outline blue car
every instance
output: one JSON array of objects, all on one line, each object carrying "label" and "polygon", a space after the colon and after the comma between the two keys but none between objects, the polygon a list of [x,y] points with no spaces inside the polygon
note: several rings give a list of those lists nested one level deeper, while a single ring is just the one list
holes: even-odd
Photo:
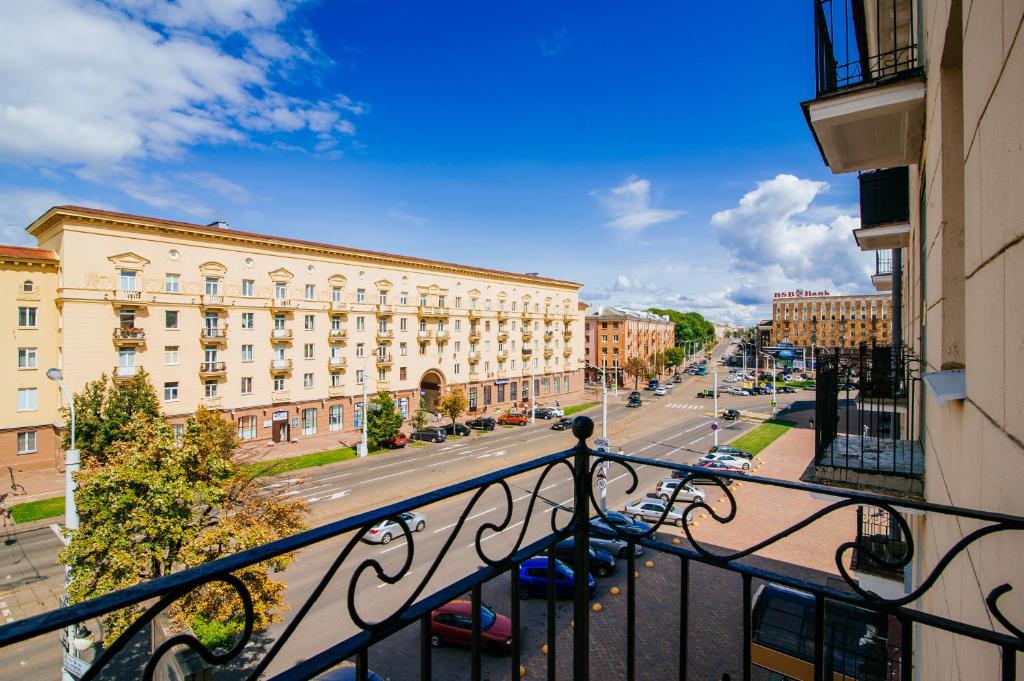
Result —
[{"label": "blue car", "polygon": [[[534,596],[539,597],[546,597],[548,585],[548,558],[532,558],[522,563],[519,568],[520,596],[524,600]],[[575,576],[572,569],[561,561],[555,560],[555,580],[554,589],[556,598],[573,598],[575,582]],[[593,575],[587,574],[589,596],[593,596],[596,583]]]}]

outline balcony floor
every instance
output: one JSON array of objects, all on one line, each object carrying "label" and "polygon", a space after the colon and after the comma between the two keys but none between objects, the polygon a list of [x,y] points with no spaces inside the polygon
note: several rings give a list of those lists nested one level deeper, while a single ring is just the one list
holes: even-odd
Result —
[{"label": "balcony floor", "polygon": [[868,437],[840,433],[826,451],[818,465],[858,470],[870,473],[880,473],[916,477],[924,476],[923,453],[918,444],[905,440],[894,440],[886,438]]}]

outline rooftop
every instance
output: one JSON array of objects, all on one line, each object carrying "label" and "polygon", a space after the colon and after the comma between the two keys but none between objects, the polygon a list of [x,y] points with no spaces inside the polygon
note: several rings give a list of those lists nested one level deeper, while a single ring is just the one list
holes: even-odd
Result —
[{"label": "rooftop", "polygon": [[671,323],[670,319],[666,316],[659,315],[645,311],[611,306],[589,306],[586,310],[586,317],[610,317],[623,318],[621,317],[650,321]]}]

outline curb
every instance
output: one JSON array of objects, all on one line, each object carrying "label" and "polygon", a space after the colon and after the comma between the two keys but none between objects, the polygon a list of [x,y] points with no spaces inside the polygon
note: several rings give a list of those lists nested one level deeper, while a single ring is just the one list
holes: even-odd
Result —
[{"label": "curb", "polygon": [[1,533],[5,535],[19,534],[29,532],[42,528],[46,528],[54,524],[63,525],[64,521],[64,515],[48,518],[5,526]]}]

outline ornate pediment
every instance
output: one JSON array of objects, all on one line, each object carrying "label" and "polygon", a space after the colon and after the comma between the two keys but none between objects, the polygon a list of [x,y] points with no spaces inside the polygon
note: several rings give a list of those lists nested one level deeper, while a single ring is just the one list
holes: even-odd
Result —
[{"label": "ornate pediment", "polygon": [[222,276],[227,272],[227,268],[221,263],[213,261],[209,261],[199,266],[200,273],[206,276]]},{"label": "ornate pediment", "polygon": [[277,282],[290,282],[293,278],[293,274],[288,270],[284,268],[279,268],[268,273],[272,281]]},{"label": "ornate pediment", "polygon": [[329,284],[333,286],[344,286],[348,280],[343,275],[337,274],[328,278]]},{"label": "ornate pediment", "polygon": [[417,291],[421,294],[447,294],[449,289],[443,288],[434,283],[429,286],[417,286]]},{"label": "ornate pediment", "polygon": [[125,252],[108,258],[117,268],[130,269],[142,269],[151,262],[149,260],[137,254],[130,252]]},{"label": "ornate pediment", "polygon": [[391,289],[394,285],[389,280],[383,279],[379,280],[374,284],[377,289],[386,291]]},{"label": "ornate pediment", "polygon": [[502,291],[497,294],[496,298],[499,300],[505,300],[508,298],[507,294],[503,291]]},{"label": "ornate pediment", "polygon": [[469,296],[475,298],[480,296],[481,292],[477,289],[473,289],[467,292]]}]

